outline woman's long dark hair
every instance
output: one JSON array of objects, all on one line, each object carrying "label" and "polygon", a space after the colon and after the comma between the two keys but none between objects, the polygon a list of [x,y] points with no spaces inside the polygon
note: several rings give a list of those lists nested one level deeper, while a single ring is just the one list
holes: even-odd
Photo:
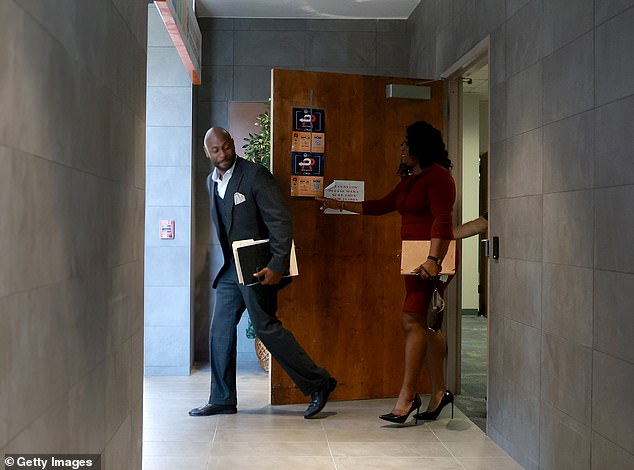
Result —
[{"label": "woman's long dark hair", "polygon": [[[435,163],[440,165],[448,169],[453,165],[449,157],[440,131],[425,121],[417,121],[406,128],[406,137],[410,155],[418,161],[421,168],[427,167]],[[399,172],[403,178],[411,173],[411,169],[402,164],[399,168]]]}]

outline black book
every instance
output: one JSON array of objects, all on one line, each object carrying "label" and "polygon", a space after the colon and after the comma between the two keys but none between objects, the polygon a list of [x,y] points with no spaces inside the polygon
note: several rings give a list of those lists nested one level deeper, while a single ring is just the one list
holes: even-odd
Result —
[{"label": "black book", "polygon": [[[233,242],[233,251],[239,283],[249,286],[259,283],[261,280],[252,275],[261,270],[267,266],[272,256],[270,250],[270,244],[268,239],[263,240],[242,240]],[[296,262],[294,245],[293,243],[291,251],[291,265],[284,276],[290,276],[297,275],[297,266]]]}]

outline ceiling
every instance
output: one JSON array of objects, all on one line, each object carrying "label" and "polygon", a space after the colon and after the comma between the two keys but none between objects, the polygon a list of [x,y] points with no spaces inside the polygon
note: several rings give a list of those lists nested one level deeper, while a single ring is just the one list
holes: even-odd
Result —
[{"label": "ceiling", "polygon": [[201,17],[240,18],[286,18],[309,19],[407,19],[421,0],[196,0],[196,16]]}]

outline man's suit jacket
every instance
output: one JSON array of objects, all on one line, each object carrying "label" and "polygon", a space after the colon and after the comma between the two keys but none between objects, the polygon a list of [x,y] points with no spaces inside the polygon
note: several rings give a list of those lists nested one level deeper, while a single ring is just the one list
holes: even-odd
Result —
[{"label": "man's suit jacket", "polygon": [[[292,237],[292,220],[284,198],[272,174],[263,166],[238,157],[224,197],[228,208],[226,229],[229,247],[223,247],[222,254],[211,252],[210,257],[212,287],[216,287],[220,276],[227,268],[232,255],[231,248],[233,241],[245,239],[270,239],[272,258],[267,267],[275,272],[285,272],[289,266]],[[207,189],[210,195],[211,217],[213,223],[212,234],[218,238],[218,246],[222,237],[216,204],[215,185],[210,174],[207,178]]]}]

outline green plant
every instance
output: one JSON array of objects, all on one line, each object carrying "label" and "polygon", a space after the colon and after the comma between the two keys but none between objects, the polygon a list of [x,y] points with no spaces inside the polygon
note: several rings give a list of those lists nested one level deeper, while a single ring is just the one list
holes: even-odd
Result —
[{"label": "green plant", "polygon": [[255,124],[262,129],[259,133],[249,133],[249,136],[245,138],[246,144],[242,147],[244,150],[244,158],[253,162],[261,164],[270,169],[270,115],[268,111],[265,111],[257,116]]},{"label": "green plant", "polygon": [[256,338],[255,329],[252,323],[250,317],[248,320],[248,324],[246,330],[246,337],[249,339],[254,339]]}]

